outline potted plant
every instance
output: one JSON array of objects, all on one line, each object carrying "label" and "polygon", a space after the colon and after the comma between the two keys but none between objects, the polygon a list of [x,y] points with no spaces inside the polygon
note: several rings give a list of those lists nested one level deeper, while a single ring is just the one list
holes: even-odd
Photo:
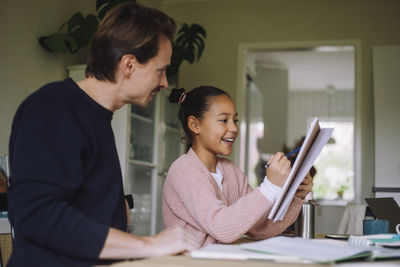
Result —
[{"label": "potted plant", "polygon": [[[61,26],[57,32],[46,36],[39,37],[39,43],[42,47],[51,52],[64,54],[67,53],[74,53],[78,52],[80,48],[83,48],[89,45],[97,28],[98,24],[109,10],[117,5],[126,2],[136,2],[136,0],[96,0],[96,9],[97,15],[89,14],[85,16],[81,13],[77,12],[65,23]],[[182,62],[186,61],[190,64],[199,61],[205,46],[204,40],[206,37],[206,32],[204,28],[197,24],[189,25],[184,22],[177,32],[176,39],[172,41],[173,53],[171,59],[171,63],[167,71],[168,79],[170,83],[176,83],[177,75]]]},{"label": "potted plant", "polygon": [[186,60],[190,64],[199,61],[205,46],[204,40],[206,37],[206,32],[204,28],[198,24],[194,24],[190,25],[184,23],[178,31],[176,38],[172,42],[173,51],[171,59],[171,63],[167,70],[167,76],[170,83],[176,83],[179,69],[183,61]]},{"label": "potted plant", "polygon": [[343,199],[344,192],[348,190],[349,188],[349,186],[347,184],[344,184],[340,185],[337,189],[337,195],[338,199]]}]

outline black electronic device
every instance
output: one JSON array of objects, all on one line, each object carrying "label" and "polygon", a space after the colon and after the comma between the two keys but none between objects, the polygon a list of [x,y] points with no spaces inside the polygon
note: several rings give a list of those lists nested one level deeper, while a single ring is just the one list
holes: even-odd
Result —
[{"label": "black electronic device", "polygon": [[376,219],[384,219],[389,221],[389,231],[392,233],[396,233],[396,229],[395,229],[397,224],[400,224],[400,208],[396,201],[395,201],[393,197],[387,197],[385,198],[365,198],[366,201],[368,205],[372,211]]}]

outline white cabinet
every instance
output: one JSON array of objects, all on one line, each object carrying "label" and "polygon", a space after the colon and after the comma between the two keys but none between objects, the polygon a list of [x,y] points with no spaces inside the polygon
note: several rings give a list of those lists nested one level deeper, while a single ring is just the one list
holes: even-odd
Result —
[{"label": "white cabinet", "polygon": [[[168,102],[169,89],[161,91],[146,108],[142,108],[135,106],[127,105],[114,113],[112,123],[119,157],[123,174],[125,194],[132,194],[134,199],[134,208],[131,212],[131,224],[134,234],[143,235],[153,235],[163,229],[161,208],[162,198],[162,192],[166,173],[171,163],[183,153],[183,146],[180,140],[182,135],[180,123],[177,117],[179,105]],[[85,66],[80,65],[68,67],[69,76],[76,81],[83,79]]]}]

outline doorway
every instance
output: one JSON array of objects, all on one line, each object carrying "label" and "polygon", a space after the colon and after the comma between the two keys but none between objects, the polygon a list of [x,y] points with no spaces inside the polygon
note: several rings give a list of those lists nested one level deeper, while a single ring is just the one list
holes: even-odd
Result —
[{"label": "doorway", "polygon": [[[352,130],[346,132],[351,134],[350,141],[347,146],[352,148],[347,151],[347,161],[337,168],[343,169],[346,164],[346,177],[338,176],[334,173],[326,174],[326,165],[317,161],[328,162],[339,155],[332,156],[332,151],[339,151],[331,148],[340,144],[343,148],[343,139],[349,141],[349,137],[341,137],[328,148],[329,152],[322,152],[321,155],[330,155],[331,159],[318,157],[316,164],[320,169],[320,178],[317,171],[314,189],[315,198],[334,201],[343,200],[356,200],[359,193],[360,178],[361,173],[358,169],[360,158],[357,136],[357,89],[356,74],[358,68],[355,55],[359,46],[358,41],[336,42],[320,42],[281,44],[274,43],[262,44],[241,44],[239,48],[239,69],[237,97],[237,104],[240,117],[240,147],[238,148],[236,160],[249,178],[251,185],[256,185],[254,180],[256,161],[268,160],[269,155],[293,147],[300,138],[305,135],[309,126],[309,120],[313,117],[323,118],[324,123],[336,123],[339,132],[343,134],[343,128]],[[254,87],[258,88],[262,95],[263,104],[262,119],[262,126],[259,122],[257,129],[264,129],[263,133],[256,133],[263,136],[263,142],[255,144],[251,123],[254,119],[249,111],[248,103],[251,96],[248,91],[249,85],[249,75]],[[343,194],[338,192],[342,189],[346,190]],[[337,177],[337,180],[331,180],[330,177]],[[256,154],[259,158],[249,157]],[[329,179],[331,184],[326,185]]]}]

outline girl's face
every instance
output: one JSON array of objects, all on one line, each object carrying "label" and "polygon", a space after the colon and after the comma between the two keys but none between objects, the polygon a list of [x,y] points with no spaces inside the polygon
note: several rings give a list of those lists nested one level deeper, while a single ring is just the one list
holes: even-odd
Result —
[{"label": "girl's face", "polygon": [[224,95],[219,95],[211,98],[211,102],[208,109],[199,120],[198,136],[196,136],[193,144],[196,148],[208,151],[216,155],[222,155],[227,156],[232,153],[232,147],[238,133],[237,120],[237,114],[235,105],[229,96]]}]

